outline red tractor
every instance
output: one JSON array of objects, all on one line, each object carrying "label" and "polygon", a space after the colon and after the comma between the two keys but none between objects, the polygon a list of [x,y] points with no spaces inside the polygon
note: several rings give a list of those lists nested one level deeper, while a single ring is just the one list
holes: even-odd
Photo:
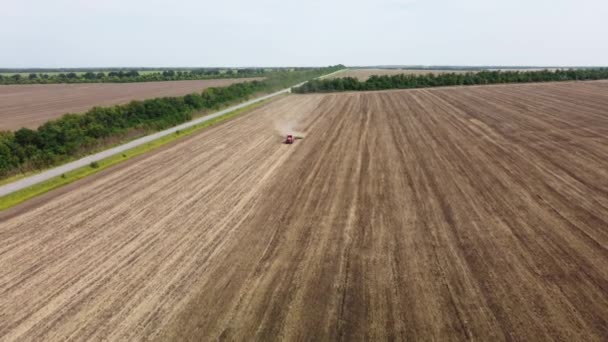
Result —
[{"label": "red tractor", "polygon": [[289,134],[289,136],[288,134],[285,140],[285,144],[293,144],[294,140],[294,139],[293,135]]}]

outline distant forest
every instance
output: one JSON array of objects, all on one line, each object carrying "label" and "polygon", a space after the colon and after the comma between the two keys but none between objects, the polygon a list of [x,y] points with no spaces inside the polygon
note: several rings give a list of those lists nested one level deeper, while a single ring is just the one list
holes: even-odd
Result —
[{"label": "distant forest", "polygon": [[596,69],[582,69],[527,71],[485,71],[461,73],[423,74],[418,75],[408,74],[373,76],[364,81],[351,77],[328,79],[318,79],[312,80],[301,86],[291,90],[295,93],[306,93],[352,91],[362,91],[377,90],[423,88],[444,86],[479,85],[509,83],[550,82],[559,81],[594,80],[608,79],[608,68],[600,68]]},{"label": "distant forest", "polygon": [[129,69],[0,69],[0,84],[41,84],[64,83],[118,83],[141,82],[185,80],[197,80],[227,78],[262,77],[271,72],[283,70],[288,71],[288,69],[274,68],[242,68],[238,69],[208,68],[201,68],[197,69],[171,69],[167,70]]},{"label": "distant forest", "polygon": [[604,68],[604,66],[571,66],[567,67],[559,66],[460,66],[448,65],[444,66],[440,65],[402,65],[404,66],[396,65],[380,65],[378,66],[365,66],[347,67],[350,69],[375,69],[398,70],[426,70],[430,71],[439,70],[443,71],[447,70],[460,71],[484,71],[482,70],[491,71],[497,70],[510,71],[514,71],[518,70],[522,71],[543,70],[570,69],[597,69]]}]

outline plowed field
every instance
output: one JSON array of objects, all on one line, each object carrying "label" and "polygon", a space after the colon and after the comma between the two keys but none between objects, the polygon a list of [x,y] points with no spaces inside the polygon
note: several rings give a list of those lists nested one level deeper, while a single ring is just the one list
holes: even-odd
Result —
[{"label": "plowed field", "polygon": [[22,127],[35,128],[49,120],[57,118],[67,113],[77,113],[84,112],[95,106],[106,106],[127,103],[133,100],[139,100],[167,96],[179,96],[201,91],[206,88],[223,86],[255,79],[242,79],[228,79],[131,83],[100,83],[78,84],[47,84],[25,85],[0,85],[0,130],[15,130]]},{"label": "plowed field", "polygon": [[[588,82],[289,96],[180,142],[0,214],[0,340],[131,340],[135,339],[182,340],[484,340],[529,340],[606,341],[608,334],[608,82]],[[282,144],[276,128],[292,126],[306,136],[291,146]]]}]

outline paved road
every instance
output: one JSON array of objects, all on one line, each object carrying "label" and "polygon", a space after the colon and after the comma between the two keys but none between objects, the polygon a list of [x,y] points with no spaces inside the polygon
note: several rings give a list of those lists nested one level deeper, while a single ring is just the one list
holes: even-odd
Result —
[{"label": "paved road", "polygon": [[[4,196],[61,175],[62,174],[86,166],[95,161],[101,160],[155,140],[174,133],[179,130],[183,130],[187,128],[213,119],[233,111],[284,93],[289,93],[291,88],[287,88],[282,90],[230,107],[218,112],[202,117],[156,133],[140,138],[124,144],[80,159],[20,180],[15,182],[0,186],[0,197]],[[338,71],[321,77],[323,78],[342,71],[342,70]],[[299,86],[306,82],[293,86],[295,87]]]}]

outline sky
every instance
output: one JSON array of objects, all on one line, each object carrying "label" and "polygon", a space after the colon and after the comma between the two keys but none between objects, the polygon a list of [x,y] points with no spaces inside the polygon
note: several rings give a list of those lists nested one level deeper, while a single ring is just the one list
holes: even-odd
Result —
[{"label": "sky", "polygon": [[123,67],[314,66],[344,64],[348,66],[400,65],[608,66],[608,0],[600,0],[304,0],[214,0],[0,0],[0,68],[53,67]]}]

